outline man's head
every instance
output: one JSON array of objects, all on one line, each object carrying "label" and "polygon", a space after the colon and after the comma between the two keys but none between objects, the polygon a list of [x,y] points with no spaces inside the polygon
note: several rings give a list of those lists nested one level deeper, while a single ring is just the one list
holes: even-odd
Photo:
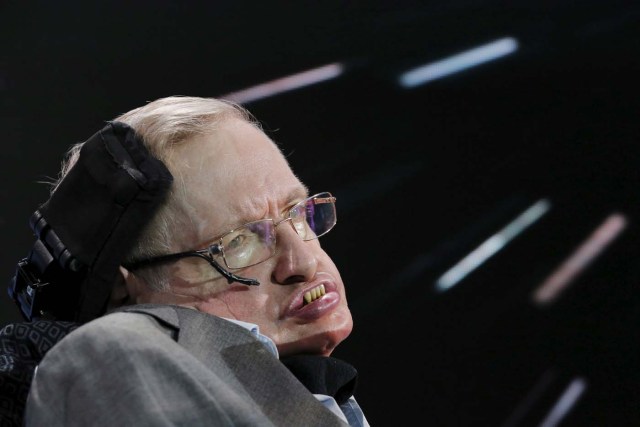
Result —
[{"label": "man's head", "polygon": [[[308,191],[295,175],[280,150],[261,129],[257,121],[242,107],[218,100],[187,97],[171,97],[155,101],[116,118],[132,127],[155,156],[164,162],[175,178],[168,199],[149,223],[138,243],[125,258],[130,260],[203,249],[217,242],[227,232],[252,221],[271,218],[277,223],[286,217],[290,209],[309,197]],[[293,221],[284,221],[274,229],[277,242],[274,255],[258,264],[232,272],[241,276],[259,280],[260,286],[249,286],[235,282],[230,283],[205,260],[199,257],[187,257],[130,270],[122,269],[123,277],[112,294],[116,303],[159,303],[178,304],[216,315],[258,324],[262,333],[274,340],[282,355],[304,353],[328,355],[351,332],[352,322],[341,277],[335,265],[316,239],[303,241]],[[322,286],[327,294],[309,304],[304,304],[304,294]],[[306,204],[297,206],[304,211]]]}]

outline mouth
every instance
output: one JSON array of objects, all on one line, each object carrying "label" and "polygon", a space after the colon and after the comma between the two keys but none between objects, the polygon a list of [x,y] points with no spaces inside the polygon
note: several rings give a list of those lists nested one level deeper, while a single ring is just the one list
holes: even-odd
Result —
[{"label": "mouth", "polygon": [[297,322],[307,323],[315,321],[330,313],[340,304],[341,298],[336,282],[329,276],[326,277],[320,277],[316,279],[316,285],[299,291],[292,295],[286,307],[281,314],[282,318],[295,318]]},{"label": "mouth", "polygon": [[320,298],[326,294],[326,290],[324,284],[322,284],[310,290],[303,295],[303,306],[304,306]]}]

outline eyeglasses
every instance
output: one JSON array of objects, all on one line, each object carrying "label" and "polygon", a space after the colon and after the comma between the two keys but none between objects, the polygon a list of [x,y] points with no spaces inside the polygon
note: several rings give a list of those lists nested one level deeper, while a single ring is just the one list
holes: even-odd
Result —
[{"label": "eyeglasses", "polygon": [[231,283],[235,281],[250,285],[259,285],[257,280],[240,277],[224,269],[221,264],[232,270],[246,268],[264,262],[275,255],[277,245],[276,228],[285,222],[289,222],[298,235],[305,241],[314,240],[328,233],[336,224],[336,212],[335,203],[336,199],[330,192],[321,192],[298,203],[289,210],[283,219],[277,221],[273,219],[264,219],[250,222],[225,233],[205,249],[162,255],[133,261],[124,265],[127,269],[132,270],[158,263],[168,262],[187,257],[199,257],[204,259]]}]

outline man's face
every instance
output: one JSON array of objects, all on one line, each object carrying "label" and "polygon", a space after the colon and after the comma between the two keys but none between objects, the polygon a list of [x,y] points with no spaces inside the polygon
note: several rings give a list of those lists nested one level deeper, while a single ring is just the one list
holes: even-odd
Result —
[{"label": "man's face", "polygon": [[[146,290],[135,298],[138,303],[150,302],[179,304],[219,316],[258,324],[261,332],[274,340],[281,355],[305,353],[327,355],[352,331],[352,319],[347,303],[344,286],[336,266],[320,245],[319,240],[303,241],[288,222],[277,226],[277,250],[273,257],[257,265],[232,272],[240,276],[259,280],[260,286],[248,286],[235,282],[230,284],[203,259],[185,258],[169,265],[170,290],[162,294]],[[281,219],[291,207],[308,196],[305,188],[294,174],[278,148],[265,134],[248,123],[234,119],[225,123],[212,135],[199,136],[185,143],[176,150],[174,178],[183,182],[188,202],[178,220],[178,234],[175,250],[181,251],[205,248],[225,232],[249,222],[266,218]],[[323,284],[327,294],[308,304],[304,304],[304,294]]]}]

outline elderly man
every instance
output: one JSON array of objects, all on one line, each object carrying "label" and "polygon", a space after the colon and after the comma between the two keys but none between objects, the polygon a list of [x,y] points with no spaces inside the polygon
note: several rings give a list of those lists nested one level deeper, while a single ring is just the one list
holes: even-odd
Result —
[{"label": "elderly man", "polygon": [[[357,374],[351,366],[329,355],[350,334],[353,326],[343,283],[336,266],[317,240],[336,225],[335,197],[326,191],[311,195],[292,170],[276,144],[261,130],[258,122],[242,107],[219,99],[189,97],[161,98],[117,117],[112,124],[131,128],[151,154],[166,166],[173,178],[167,197],[144,226],[134,244],[124,256],[109,297],[107,312],[70,333],[47,353],[37,369],[27,401],[26,420],[27,426],[121,426],[208,426],[259,425],[298,426],[369,425],[352,394]],[[61,184],[83,155],[82,144],[73,147],[63,168]]]}]

